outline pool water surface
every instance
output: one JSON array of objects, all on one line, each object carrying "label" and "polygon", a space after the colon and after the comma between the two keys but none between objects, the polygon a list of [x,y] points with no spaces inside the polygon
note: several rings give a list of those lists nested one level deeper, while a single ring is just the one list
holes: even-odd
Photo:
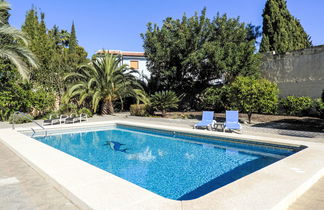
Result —
[{"label": "pool water surface", "polygon": [[242,144],[228,143],[224,142],[217,144],[217,138],[214,142],[202,140],[200,141],[194,141],[190,138],[179,135],[175,135],[162,133],[152,130],[142,129],[136,127],[120,126],[116,126],[97,131],[75,131],[70,133],[62,134],[58,134],[33,138],[93,165],[126,180],[169,199],[178,200],[191,200],[202,196],[214,190],[230,183],[279,160],[294,153],[291,149],[258,146],[257,148],[244,144],[244,150]]}]

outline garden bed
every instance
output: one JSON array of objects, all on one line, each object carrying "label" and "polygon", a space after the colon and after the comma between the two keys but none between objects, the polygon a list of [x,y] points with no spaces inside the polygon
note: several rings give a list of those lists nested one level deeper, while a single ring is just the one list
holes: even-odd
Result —
[{"label": "garden bed", "polygon": [[[293,116],[275,115],[253,114],[252,117],[252,122],[250,125],[253,127],[261,127],[281,129],[297,130],[302,131],[320,132],[324,132],[324,119],[317,118],[313,117],[301,117]],[[166,118],[196,119],[200,120],[202,112],[168,112]],[[215,113],[216,121],[223,122],[225,121],[225,113]],[[241,122],[245,124],[248,120],[247,114],[240,113],[239,116]],[[155,112],[156,116],[161,116],[161,113]]]}]

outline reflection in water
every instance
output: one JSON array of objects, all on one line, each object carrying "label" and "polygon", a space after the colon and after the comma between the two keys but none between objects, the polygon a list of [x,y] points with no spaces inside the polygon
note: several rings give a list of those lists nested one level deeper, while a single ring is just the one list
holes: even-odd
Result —
[{"label": "reflection in water", "polygon": [[194,159],[195,155],[193,154],[189,154],[188,152],[186,153],[185,154],[185,158],[190,160]]},{"label": "reflection in water", "polygon": [[167,153],[159,149],[158,150],[158,154],[161,158],[162,157],[167,154]]},{"label": "reflection in water", "polygon": [[152,152],[149,147],[146,147],[145,151],[140,153],[132,154],[127,155],[127,159],[132,160],[137,160],[145,162],[148,162],[154,160],[156,158],[153,154],[152,156]]}]

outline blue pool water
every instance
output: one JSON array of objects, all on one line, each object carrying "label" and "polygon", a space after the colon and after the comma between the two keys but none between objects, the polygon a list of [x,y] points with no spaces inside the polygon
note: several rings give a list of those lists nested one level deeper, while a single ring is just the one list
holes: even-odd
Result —
[{"label": "blue pool water", "polygon": [[222,139],[218,141],[213,140],[211,145],[211,139],[203,137],[159,131],[119,125],[99,131],[79,132],[74,130],[74,133],[60,134],[43,137],[34,137],[38,140],[106,171],[167,198],[178,200],[188,200],[197,198],[253,172],[277,161],[295,152],[293,148],[277,148],[272,146],[256,145],[249,145]]}]

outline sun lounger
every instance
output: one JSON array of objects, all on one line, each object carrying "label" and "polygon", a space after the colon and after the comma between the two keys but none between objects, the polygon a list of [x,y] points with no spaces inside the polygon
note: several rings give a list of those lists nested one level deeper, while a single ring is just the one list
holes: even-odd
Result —
[{"label": "sun lounger", "polygon": [[80,121],[80,117],[78,117],[73,114],[72,114],[64,120],[65,125],[66,124],[69,123],[73,123],[74,125],[75,122],[79,122]]},{"label": "sun lounger", "polygon": [[88,115],[86,114],[80,114],[80,118],[79,116],[80,120],[79,118],[81,124],[82,121],[88,121]]},{"label": "sun lounger", "polygon": [[55,118],[51,115],[50,114],[50,118],[46,120],[44,120],[42,124],[44,127],[45,124],[50,125],[52,125],[56,123],[60,123],[60,118]]},{"label": "sun lounger", "polygon": [[60,124],[65,123],[65,120],[70,117],[67,115],[60,115]]},{"label": "sun lounger", "polygon": [[214,119],[214,112],[212,111],[203,111],[202,118],[202,120],[196,124],[195,123],[194,128],[206,128],[212,130],[210,129],[214,128],[214,126],[216,122]]},{"label": "sun lounger", "polygon": [[241,126],[238,120],[238,111],[226,111],[226,122],[224,123],[224,127],[223,131],[225,132],[226,129],[231,130],[240,130],[241,128]]}]

